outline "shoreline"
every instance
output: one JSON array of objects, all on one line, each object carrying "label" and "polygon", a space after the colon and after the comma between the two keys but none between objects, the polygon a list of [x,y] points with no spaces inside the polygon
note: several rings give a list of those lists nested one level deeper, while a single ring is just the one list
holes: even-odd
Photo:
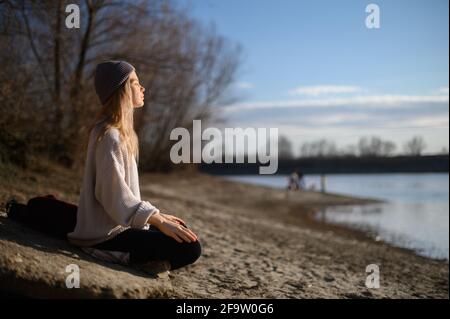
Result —
[{"label": "shoreline", "polygon": [[[409,253],[415,254],[416,256],[431,260],[449,263],[449,259],[443,258],[435,258],[421,254],[413,248],[406,248],[384,240],[376,240],[377,233],[374,230],[354,227],[345,223],[333,223],[333,222],[318,218],[322,209],[340,208],[348,206],[354,207],[375,204],[389,203],[389,201],[381,199],[356,196],[354,196],[347,194],[313,191],[311,192],[323,194],[325,196],[331,196],[334,198],[340,198],[345,202],[341,203],[335,203],[332,201],[323,203],[317,203],[311,206],[315,209],[304,216],[304,214],[299,214],[299,218],[303,218],[310,223],[310,227],[314,227],[317,229],[334,231],[342,235],[358,238],[360,240],[367,240],[374,243],[381,242],[393,248],[403,250]],[[237,181],[225,178],[222,178],[226,175],[212,175],[228,181],[245,184],[251,186],[264,187],[276,190],[286,191],[286,189],[272,186],[258,184],[249,182]],[[291,195],[296,195],[296,192],[292,192]],[[427,175],[431,173],[423,173]]]},{"label": "shoreline", "polygon": [[[434,261],[440,262],[449,263],[449,260],[444,258],[434,258],[429,256],[423,255],[418,253],[415,249],[411,248],[402,247],[389,242],[382,239],[378,241],[376,239],[376,233],[371,230],[366,230],[344,224],[345,223],[340,224],[317,219],[314,215],[318,214],[320,212],[316,212],[307,216],[311,221],[311,223],[316,223],[320,224],[320,227],[325,228],[331,229],[342,234],[348,233],[348,236],[352,236],[361,240],[366,240],[372,243],[382,243],[392,248],[401,250],[415,255],[415,256]],[[334,206],[327,206],[327,208],[337,207],[341,207],[341,205]],[[350,206],[354,206],[365,205],[361,204],[354,205],[350,204]]]},{"label": "shoreline", "polygon": [[[358,284],[348,289],[352,290],[356,286],[360,293],[341,294],[347,297],[400,298],[397,294],[392,292],[378,295],[364,287],[361,280],[365,277],[365,266],[377,261],[381,264],[392,266],[392,271],[386,275],[412,291],[403,296],[416,297],[421,296],[420,290],[423,285],[419,283],[419,278],[408,283],[407,270],[419,269],[423,271],[421,280],[425,280],[427,275],[434,273],[442,284],[441,297],[448,298],[448,262],[421,256],[409,249],[397,247],[382,241],[377,242],[364,232],[339,225],[315,220],[313,216],[318,209],[335,205],[359,205],[379,202],[378,200],[312,192],[303,193],[301,198],[285,200],[284,190],[263,186],[227,180],[220,177],[203,174],[189,175],[178,174],[174,180],[161,183],[162,175],[147,175],[144,179],[144,185],[152,183],[155,185],[144,189],[150,198],[166,187],[180,196],[189,198],[190,203],[195,202],[212,202],[216,205],[229,205],[236,211],[230,214],[243,223],[242,214],[251,219],[246,222],[257,219],[266,221],[271,225],[280,224],[279,229],[283,231],[291,229],[298,235],[297,240],[307,242],[307,255],[313,256],[316,260],[311,262],[311,273],[318,275],[319,271],[313,270],[324,260],[333,260],[340,264],[349,264],[348,277],[338,279],[346,284],[353,282],[350,273],[357,272]],[[276,242],[277,249],[285,250],[283,241],[279,241],[277,234],[269,234],[271,229],[266,229],[267,234],[259,238],[256,230],[245,226],[247,233],[264,241],[272,240]],[[325,276],[325,281],[338,282],[337,278],[331,280],[332,275]],[[322,274],[329,272],[334,268],[324,267]],[[285,245],[294,250],[298,250],[295,244]],[[289,252],[284,251],[279,254],[284,255]],[[442,277],[435,274],[444,273]],[[287,257],[288,261],[293,262],[291,258]],[[306,262],[301,256],[302,263]],[[341,257],[340,252],[346,257]]]},{"label": "shoreline", "polygon": [[[395,249],[399,249],[407,253],[410,253],[423,258],[435,261],[447,263],[450,261],[444,258],[434,258],[420,254],[412,248],[405,248],[383,240],[378,241],[374,238],[376,234],[375,232],[368,230],[360,229],[349,225],[330,222],[325,220],[321,220],[317,218],[321,209],[327,209],[335,207],[339,208],[347,206],[360,206],[383,203],[387,203],[388,201],[380,199],[355,196],[345,194],[324,192],[326,193],[320,193],[326,196],[333,196],[333,198],[341,198],[346,202],[337,204],[330,203],[322,204],[317,204],[313,206],[313,210],[307,214],[299,214],[298,217],[303,219],[310,224],[309,226],[321,231],[332,231],[337,234],[343,236],[347,236],[350,238],[358,238],[358,240],[364,240],[373,243],[381,243]],[[236,183],[247,184],[251,186],[255,186],[266,187],[270,189],[283,190],[279,188],[265,185],[260,185],[238,181],[231,181]],[[221,178],[224,176],[216,176]]]},{"label": "shoreline", "polygon": [[[382,242],[376,242],[358,231],[314,220],[311,214],[325,205],[363,204],[371,201],[332,194],[308,192],[297,198],[285,198],[285,192],[277,189],[240,183],[201,173],[185,171],[170,174],[156,173],[140,173],[141,196],[165,212],[183,218],[199,237],[202,245],[202,255],[196,263],[172,272],[168,283],[160,282],[137,273],[129,268],[96,261],[64,242],[52,240],[30,231],[4,217],[0,217],[0,270],[12,277],[0,277],[5,291],[28,296],[41,286],[38,296],[72,296],[65,290],[61,290],[59,282],[64,282],[64,277],[58,279],[53,276],[65,276],[59,269],[69,263],[78,263],[84,270],[85,286],[72,297],[121,298],[417,298],[448,298],[448,262],[436,261]],[[44,162],[37,167],[27,170],[4,165],[1,171],[0,194],[2,203],[10,196],[15,196],[21,203],[36,195],[51,194],[69,202],[77,203],[82,175]],[[381,286],[378,290],[365,287],[366,267],[371,264],[379,264],[381,273]],[[34,260],[30,266],[25,262],[17,264],[17,260]],[[25,269],[32,269],[33,274],[47,274],[42,277],[31,274]]]}]

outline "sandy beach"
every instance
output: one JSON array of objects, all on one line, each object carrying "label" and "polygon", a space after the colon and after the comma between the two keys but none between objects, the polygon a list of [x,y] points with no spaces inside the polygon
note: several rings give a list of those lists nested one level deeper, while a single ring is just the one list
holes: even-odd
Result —
[{"label": "sandy beach", "polygon": [[[226,181],[206,175],[190,175],[167,179],[162,175],[143,175],[143,194],[167,211],[178,214],[187,220],[202,239],[205,256],[189,269],[193,275],[185,279],[198,290],[219,297],[244,297],[297,298],[387,297],[392,298],[417,297],[421,298],[437,297],[448,298],[448,264],[420,257],[409,251],[392,247],[384,243],[376,242],[360,233],[341,227],[316,222],[311,215],[323,206],[332,205],[362,204],[372,202],[368,200],[310,192],[290,194],[289,199],[283,190]],[[365,288],[366,268],[368,264],[376,264],[380,267],[381,280],[379,289],[369,289]],[[178,277],[182,287],[186,282],[184,277]]]},{"label": "sandy beach", "polygon": [[[341,227],[318,222],[312,216],[319,208],[330,205],[365,204],[371,200],[311,192],[296,193],[289,196],[282,190],[227,181],[218,177],[192,172],[173,174],[153,174],[141,173],[140,178],[142,199],[150,201],[164,212],[176,215],[184,219],[199,237],[203,247],[202,257],[194,264],[183,269],[172,271],[170,278],[172,289],[165,296],[172,298],[448,298],[448,263],[421,257],[408,250],[393,247],[382,242],[376,242],[364,234]],[[1,203],[12,195],[24,202],[31,196],[52,193],[65,200],[77,203],[80,175],[55,166],[42,166],[30,171],[16,170],[12,167],[2,167]],[[365,286],[368,264],[377,264],[380,270],[380,289],[370,289]]]}]

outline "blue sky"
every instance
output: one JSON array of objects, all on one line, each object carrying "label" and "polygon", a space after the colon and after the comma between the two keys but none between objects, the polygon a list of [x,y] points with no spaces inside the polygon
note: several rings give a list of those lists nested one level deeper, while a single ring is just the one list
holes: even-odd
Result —
[{"label": "blue sky", "polygon": [[[355,143],[362,136],[376,135],[396,142],[401,152],[403,143],[414,135],[422,135],[426,140],[428,153],[439,152],[444,148],[449,148],[448,127],[449,105],[448,99],[449,65],[448,33],[449,25],[447,0],[415,0],[375,1],[347,0],[343,1],[303,0],[185,0],[190,13],[206,25],[214,24],[218,33],[243,46],[243,63],[232,91],[242,98],[233,105],[224,105],[229,127],[279,127],[279,133],[289,137],[297,150],[301,143],[322,138],[332,140],[342,147]],[[380,29],[368,29],[365,24],[366,16],[365,7],[371,3],[377,4],[380,9]]]}]

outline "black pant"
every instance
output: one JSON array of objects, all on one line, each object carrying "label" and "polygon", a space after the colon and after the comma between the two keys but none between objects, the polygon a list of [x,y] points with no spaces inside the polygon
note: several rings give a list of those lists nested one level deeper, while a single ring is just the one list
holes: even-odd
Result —
[{"label": "black pant", "polygon": [[[152,225],[149,230],[144,230],[128,229],[111,239],[102,243],[96,245],[93,247],[100,249],[116,251],[130,252],[130,263],[142,263],[147,261],[162,260],[168,260],[171,265],[171,269],[176,269],[195,262],[199,257],[201,253],[201,246],[198,241],[190,243],[185,242],[179,243],[174,239],[164,234]],[[7,210],[8,217],[24,224],[36,230],[44,233],[48,235],[66,240],[66,234],[73,231],[75,227],[77,206],[67,202],[62,201],[51,195],[35,197],[29,200],[27,204],[22,204],[17,202],[10,204]]]},{"label": "black pant", "polygon": [[77,212],[77,206],[71,203],[63,201],[50,194],[51,195],[40,196],[34,197],[28,200],[27,204],[23,204],[13,200],[7,204],[7,211],[8,217],[19,222],[24,224],[29,227],[50,236],[62,239],[66,239],[66,235],[74,230],[76,224]]},{"label": "black pant", "polygon": [[199,241],[189,243],[185,242],[181,243],[163,233],[154,226],[150,226],[150,230],[128,229],[111,239],[94,246],[94,248],[106,250],[126,252],[130,252],[130,263],[143,263],[147,261],[166,260],[170,262],[172,270],[194,263],[201,256],[201,246]]}]

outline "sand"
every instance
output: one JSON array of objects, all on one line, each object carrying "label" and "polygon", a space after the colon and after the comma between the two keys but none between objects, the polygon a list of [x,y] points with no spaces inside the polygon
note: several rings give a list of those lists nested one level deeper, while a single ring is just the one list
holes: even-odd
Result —
[{"label": "sand", "polygon": [[[313,218],[314,212],[328,205],[369,204],[370,200],[313,192],[291,193],[287,198],[284,190],[227,181],[220,178],[203,174],[185,172],[176,174],[140,174],[141,194],[143,199],[151,202],[163,211],[183,218],[199,237],[203,248],[203,254],[197,262],[182,269],[171,271],[170,280],[174,289],[168,296],[177,298],[448,298],[448,262],[434,260],[419,256],[410,251],[372,240],[368,235],[339,226],[329,225]],[[11,195],[24,199],[40,194],[53,193],[66,200],[77,203],[80,177],[60,168],[54,169],[42,168],[33,172],[16,172],[14,177],[3,176],[1,186],[2,201]],[[366,266],[376,264],[380,270],[380,285],[379,289],[366,287]]]},{"label": "sand", "polygon": [[[204,248],[203,255],[196,264],[188,267],[189,275],[174,277],[180,290],[185,290],[188,295],[192,290],[216,297],[311,298],[448,298],[448,263],[420,257],[410,251],[393,247],[387,244],[375,241],[361,233],[337,226],[325,224],[311,217],[314,212],[327,205],[365,204],[372,200],[312,192],[292,193],[287,198],[284,190],[227,181],[206,175],[192,174],[168,178],[164,175],[142,175],[142,196],[168,212],[184,218],[199,236]],[[365,284],[367,276],[366,266],[374,263],[380,268],[380,289],[368,289]]]}]

